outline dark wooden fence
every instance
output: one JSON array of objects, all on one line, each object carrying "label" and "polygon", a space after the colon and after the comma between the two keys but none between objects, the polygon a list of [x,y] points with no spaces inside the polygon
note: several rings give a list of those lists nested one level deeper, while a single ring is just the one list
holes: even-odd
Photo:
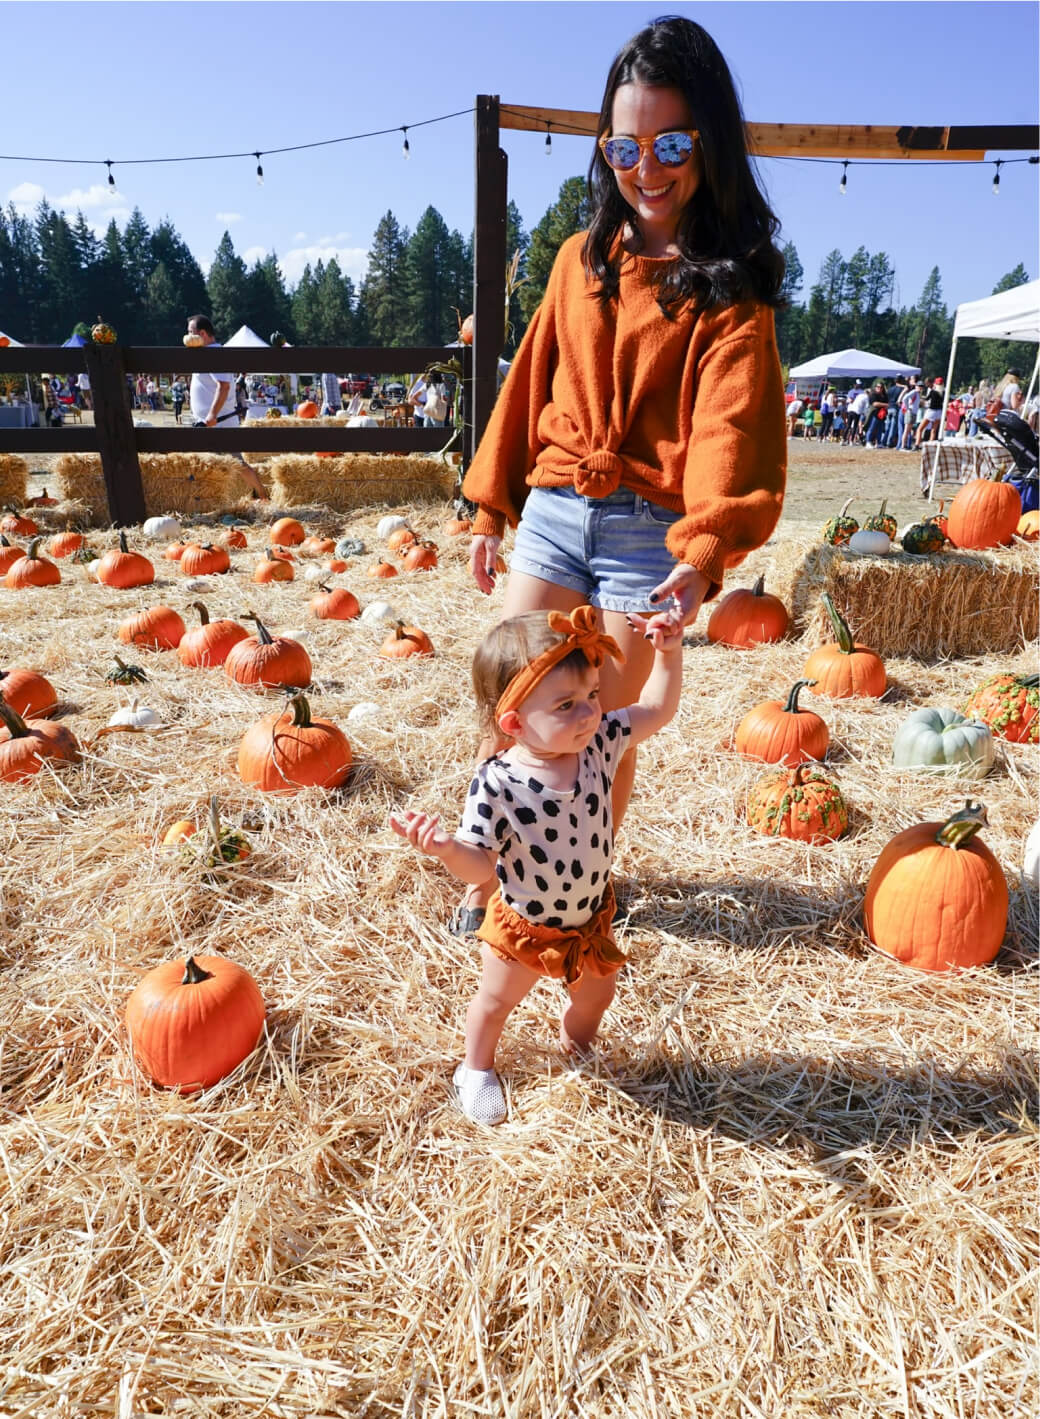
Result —
[{"label": "dark wooden fence", "polygon": [[146,515],[138,454],[163,452],[268,453],[333,451],[347,453],[434,453],[444,448],[451,435],[448,429],[418,427],[369,429],[296,426],[286,427],[255,421],[233,429],[180,427],[160,429],[135,426],[127,375],[214,372],[279,374],[363,369],[379,375],[421,370],[456,357],[464,371],[459,392],[464,424],[454,446],[468,465],[474,447],[472,351],[467,347],[354,348],[350,347],[131,347],[91,344],[81,347],[29,346],[0,348],[0,374],[89,374],[94,412],[94,427],[0,429],[0,452],[47,455],[65,452],[95,452],[100,454],[111,520],[116,526],[139,524]]}]

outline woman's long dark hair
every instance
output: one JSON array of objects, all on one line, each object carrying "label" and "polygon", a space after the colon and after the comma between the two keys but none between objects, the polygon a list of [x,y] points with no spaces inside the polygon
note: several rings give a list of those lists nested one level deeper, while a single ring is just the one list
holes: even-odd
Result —
[{"label": "woman's long dark hair", "polygon": [[[607,79],[596,136],[610,133],[615,92],[624,83],[673,88],[682,92],[699,133],[703,178],[681,217],[676,240],[680,256],[663,266],[656,295],[663,311],[670,316],[689,302],[697,311],[752,298],[777,306],[785,263],[773,240],[780,225],[760,190],[748,159],[742,110],[728,66],[716,44],[701,26],[684,17],[666,16],[656,20],[627,43],[615,59]],[[597,145],[587,176],[594,212],[583,251],[587,273],[600,282],[599,299],[604,306],[617,296],[622,255],[617,240],[628,223],[637,244],[641,241],[636,214],[621,195],[613,173]]]}]

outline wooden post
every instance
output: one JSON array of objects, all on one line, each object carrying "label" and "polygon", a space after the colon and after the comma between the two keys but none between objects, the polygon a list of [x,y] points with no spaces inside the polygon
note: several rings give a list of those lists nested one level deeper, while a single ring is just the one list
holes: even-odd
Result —
[{"label": "wooden post", "polygon": [[116,527],[143,523],[146,512],[122,347],[115,345],[88,344],[84,350],[94,406],[94,416],[110,518]]},{"label": "wooden post", "polygon": [[476,144],[475,163],[474,300],[473,376],[467,437],[466,462],[470,462],[489,419],[497,393],[498,360],[504,343],[506,258],[507,158],[499,146],[499,96],[479,95],[476,100],[475,131]]}]

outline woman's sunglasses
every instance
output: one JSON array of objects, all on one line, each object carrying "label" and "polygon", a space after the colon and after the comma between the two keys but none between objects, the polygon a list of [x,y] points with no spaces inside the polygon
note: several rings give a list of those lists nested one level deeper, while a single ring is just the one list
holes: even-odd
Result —
[{"label": "woman's sunglasses", "polygon": [[647,150],[652,149],[655,160],[664,167],[680,167],[692,156],[695,141],[699,138],[699,130],[678,130],[658,134],[652,138],[616,137],[603,137],[598,140],[598,145],[608,165],[617,171],[628,171],[636,167]]}]

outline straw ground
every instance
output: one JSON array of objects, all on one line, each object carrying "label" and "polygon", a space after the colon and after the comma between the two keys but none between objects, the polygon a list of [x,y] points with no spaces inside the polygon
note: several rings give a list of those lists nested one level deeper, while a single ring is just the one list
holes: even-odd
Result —
[{"label": "straw ground", "polygon": [[[448,507],[442,501],[307,518],[309,527],[363,537],[371,552],[337,578],[367,603],[383,597],[434,639],[435,658],[393,664],[376,655],[385,628],[309,619],[310,582],[255,587],[248,574],[275,510],[248,508],[250,546],[201,598],[215,617],[255,609],[275,631],[302,631],[315,666],[313,709],[348,728],[356,764],[345,790],[275,801],[244,789],[233,768],[239,736],[274,701],[160,654],[134,652],[150,680],[136,692],[166,718],[163,732],[96,739],[80,766],[6,788],[0,799],[0,1355],[0,1415],[409,1416],[612,1419],[1019,1416],[1036,1413],[1036,903],[1017,872],[1037,801],[1037,749],[1009,744],[982,785],[897,774],[887,764],[891,736],[912,705],[955,704],[996,665],[1033,668],[1035,646],[1006,657],[891,662],[885,699],[826,706],[835,769],[852,810],[844,842],[812,849],[755,836],[744,822],[745,793],[759,772],[727,748],[742,713],[797,679],[809,641],[741,653],[706,644],[703,615],[688,637],[681,714],[643,752],[616,864],[630,966],[592,1058],[570,1067],[554,1048],[560,991],[540,985],[510,1020],[500,1057],[511,1117],[499,1130],[477,1130],[453,1111],[448,1087],[478,962],[444,927],[457,885],[390,834],[387,813],[410,803],[457,815],[476,745],[467,679],[471,652],[495,609],[470,586],[462,549],[439,535]],[[869,949],[860,920],[864,884],[881,846],[902,826],[961,807],[969,793],[983,798],[1013,903],[1006,944],[996,965],[952,978],[911,974]],[[256,975],[269,1009],[263,1047],[220,1086],[192,1099],[158,1091],[136,1074],[120,1024],[124,1001],[145,968],[186,952],[229,954]],[[108,591],[66,566],[62,586],[24,595],[0,589],[1,662],[40,668],[58,688],[62,718],[87,744],[125,696],[105,683],[119,621],[143,605],[192,601],[171,564],[159,561],[156,585],[139,592]],[[790,517],[732,582],[745,584],[840,500],[834,483],[881,467],[860,453],[827,474],[795,456]],[[214,876],[193,858],[156,851],[166,824],[202,812],[211,793],[253,846],[247,861]],[[403,511],[442,545],[438,570],[369,582],[379,516]],[[345,720],[361,701],[378,706],[372,718]]]}]

